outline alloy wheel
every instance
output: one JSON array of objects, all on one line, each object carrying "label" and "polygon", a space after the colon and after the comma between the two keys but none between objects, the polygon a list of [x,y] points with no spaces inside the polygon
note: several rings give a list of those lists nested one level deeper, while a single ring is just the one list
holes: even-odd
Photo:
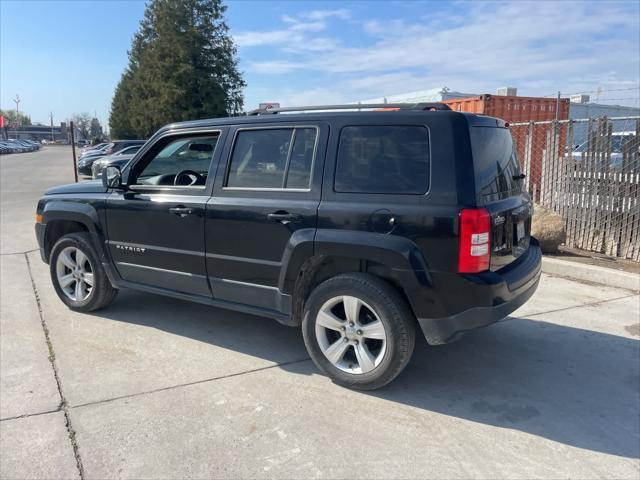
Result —
[{"label": "alloy wheel", "polygon": [[86,300],[92,292],[94,284],[94,277],[92,265],[86,254],[76,247],[65,247],[59,254],[57,258],[56,267],[57,280],[61,289],[67,297],[74,301],[78,302]]},{"label": "alloy wheel", "polygon": [[387,334],[383,323],[373,308],[359,298],[352,296],[338,296],[332,298],[323,304],[316,317],[315,330],[318,343],[323,354],[336,368],[351,374],[365,374],[376,368],[381,362],[385,355],[387,343]]}]

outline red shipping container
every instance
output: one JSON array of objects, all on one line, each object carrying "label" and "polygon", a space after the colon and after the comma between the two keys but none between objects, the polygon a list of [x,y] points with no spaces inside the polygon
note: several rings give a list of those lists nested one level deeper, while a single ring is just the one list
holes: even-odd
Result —
[{"label": "red shipping container", "polygon": [[[510,123],[535,121],[552,120],[556,119],[556,98],[509,96],[505,96],[484,94],[479,96],[464,98],[444,100],[443,103],[447,104],[453,111],[463,111],[500,118]],[[569,119],[569,99],[560,99],[560,109],[559,120]]]}]

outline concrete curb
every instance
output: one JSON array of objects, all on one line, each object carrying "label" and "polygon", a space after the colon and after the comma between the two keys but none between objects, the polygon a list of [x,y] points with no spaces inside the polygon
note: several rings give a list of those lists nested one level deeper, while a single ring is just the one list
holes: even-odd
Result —
[{"label": "concrete curb", "polygon": [[568,278],[573,280],[584,281],[620,288],[636,291],[640,291],[640,275],[633,273],[603,267],[542,256],[542,271],[548,274]]}]

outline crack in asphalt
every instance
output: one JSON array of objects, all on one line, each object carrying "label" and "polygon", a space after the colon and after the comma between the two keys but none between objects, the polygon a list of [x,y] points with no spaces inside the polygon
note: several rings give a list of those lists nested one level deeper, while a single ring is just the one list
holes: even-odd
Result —
[{"label": "crack in asphalt", "polygon": [[16,252],[0,253],[0,256],[19,255],[25,255],[39,250],[39,248],[29,250],[20,252]]},{"label": "crack in asphalt", "polygon": [[50,337],[49,330],[44,317],[38,291],[34,279],[33,274],[27,252],[24,252],[24,255],[35,298],[40,319],[49,353],[49,360],[51,364],[59,395],[61,401],[57,411],[62,410],[65,418],[66,427],[73,451],[80,478],[82,480],[84,480],[84,470],[76,438],[76,433],[73,428],[69,414],[68,404],[64,395],[55,360],[55,352]]},{"label": "crack in asphalt", "polygon": [[311,360],[310,357],[305,357],[307,358],[285,362],[235,373],[184,383],[131,394],[114,397],[70,406],[69,408],[78,408],[106,403],[114,401],[146,395],[194,385],[202,384],[225,379],[263,371],[270,369],[306,362]]},{"label": "crack in asphalt", "polygon": [[[623,299],[640,296],[639,294],[631,294],[629,295],[612,298],[611,299],[599,300],[578,305],[560,308],[547,311],[529,314],[524,315],[524,317],[531,317],[568,310],[577,308],[581,308],[591,306],[596,306],[601,304]],[[508,317],[511,318],[517,318],[515,317]]]},{"label": "crack in asphalt", "polygon": [[20,419],[25,418],[33,417],[47,414],[60,412],[62,407],[58,407],[58,408],[50,410],[34,413],[25,414],[8,417],[0,418],[0,422]]}]

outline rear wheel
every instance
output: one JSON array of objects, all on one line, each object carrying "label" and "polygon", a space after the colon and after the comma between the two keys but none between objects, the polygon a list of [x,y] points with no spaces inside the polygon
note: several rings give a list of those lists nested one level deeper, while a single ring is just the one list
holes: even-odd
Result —
[{"label": "rear wheel", "polygon": [[114,300],[118,291],[110,283],[87,233],[77,232],[63,236],[53,247],[50,258],[50,274],[56,292],[61,300],[71,309],[81,311],[92,311],[106,306]]},{"label": "rear wheel", "polygon": [[305,306],[303,329],[305,344],[314,363],[336,383],[353,388],[367,390],[379,388],[393,380],[404,368],[410,359],[415,343],[415,322],[407,303],[395,289],[379,278],[365,274],[356,273],[336,276],[319,285],[312,293]]}]

